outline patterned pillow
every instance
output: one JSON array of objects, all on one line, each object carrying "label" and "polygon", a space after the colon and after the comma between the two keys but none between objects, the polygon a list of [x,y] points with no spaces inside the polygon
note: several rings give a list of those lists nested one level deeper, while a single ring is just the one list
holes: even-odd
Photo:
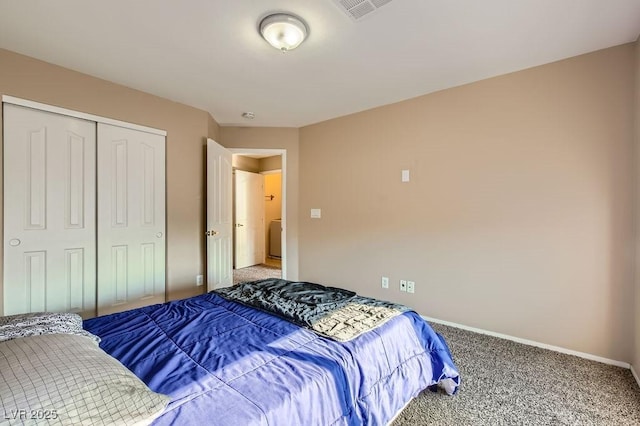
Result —
[{"label": "patterned pillow", "polygon": [[37,335],[57,333],[72,334],[90,337],[98,343],[100,342],[100,338],[86,331],[82,327],[82,319],[78,314],[72,313],[54,313],[40,312],[34,313],[20,314],[2,317],[0,317],[0,342],[21,337]]},{"label": "patterned pillow", "polygon": [[161,414],[169,400],[167,396],[152,392],[145,384],[118,361],[101,350],[94,341],[86,337],[68,334],[46,334],[14,339],[0,343],[0,424],[4,420],[10,423],[66,425],[141,425],[148,424]]}]

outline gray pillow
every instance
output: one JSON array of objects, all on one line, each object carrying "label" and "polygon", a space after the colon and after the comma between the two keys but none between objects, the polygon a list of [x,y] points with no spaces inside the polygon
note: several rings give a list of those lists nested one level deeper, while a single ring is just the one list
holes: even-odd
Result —
[{"label": "gray pillow", "polygon": [[0,412],[0,423],[18,424],[103,425],[141,425],[148,424],[161,414],[169,401],[169,397],[151,391],[145,384],[118,361],[100,349],[95,341],[88,337],[69,334],[46,334],[8,340],[0,343],[0,403],[5,413]]},{"label": "gray pillow", "polygon": [[61,313],[37,312],[0,317],[0,342],[17,338],[36,335],[58,333],[73,334],[90,337],[98,343],[100,342],[100,338],[86,331],[82,327],[83,322],[80,315],[73,313]]}]

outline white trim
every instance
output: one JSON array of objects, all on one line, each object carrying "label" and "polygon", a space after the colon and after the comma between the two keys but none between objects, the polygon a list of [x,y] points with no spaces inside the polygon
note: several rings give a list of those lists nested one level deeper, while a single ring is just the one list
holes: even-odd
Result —
[{"label": "white trim", "polygon": [[630,365],[630,368],[631,372],[635,379],[638,385],[639,387],[640,385],[640,378],[636,372],[633,366],[634,365]]},{"label": "white trim", "polygon": [[427,321],[445,325],[481,334],[483,334],[508,340],[523,344],[550,350],[561,353],[577,356],[582,358],[629,369],[631,367],[629,363],[610,359],[587,353],[572,350],[560,347],[525,339],[499,333],[467,326],[447,321],[425,316],[421,317]]},{"label": "white trim", "polygon": [[167,133],[166,131],[149,127],[121,121],[76,111],[28,100],[18,98],[6,95],[2,95],[2,102],[39,110],[73,117],[86,120],[107,124],[158,135],[166,137]]},{"label": "white trim", "polygon": [[270,149],[248,148],[227,148],[231,153],[240,155],[247,154],[260,154],[281,155],[282,191],[282,206],[281,217],[282,223],[281,246],[282,253],[281,260],[281,275],[283,279],[297,279],[297,277],[287,277],[287,247],[286,243],[287,239],[287,221],[286,217],[287,195],[287,168],[286,166],[287,162],[286,157],[287,153],[287,149]]}]

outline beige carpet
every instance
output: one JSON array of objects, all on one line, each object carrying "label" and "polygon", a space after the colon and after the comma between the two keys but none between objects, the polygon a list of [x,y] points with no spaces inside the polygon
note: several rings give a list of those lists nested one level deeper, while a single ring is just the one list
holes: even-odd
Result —
[{"label": "beige carpet", "polygon": [[281,278],[281,270],[280,268],[264,264],[238,269],[235,269],[233,273],[234,284],[239,284],[237,283],[252,281],[270,278]]},{"label": "beige carpet", "polygon": [[457,394],[453,396],[425,391],[415,398],[393,423],[393,426],[436,425],[442,426],[491,425],[594,425],[602,426],[640,425],[640,390],[630,370],[484,335],[432,323],[433,328],[446,338],[461,375],[461,385]]}]

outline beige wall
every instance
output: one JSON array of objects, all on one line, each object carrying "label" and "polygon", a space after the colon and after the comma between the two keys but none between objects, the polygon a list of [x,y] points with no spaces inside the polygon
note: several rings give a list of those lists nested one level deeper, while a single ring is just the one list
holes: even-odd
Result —
[{"label": "beige wall", "polygon": [[260,170],[265,171],[280,170],[282,167],[282,160],[281,156],[273,156],[260,159]]},{"label": "beige wall", "polygon": [[201,293],[204,287],[195,287],[195,277],[205,271],[204,252],[204,150],[206,136],[218,137],[219,126],[207,112],[190,107],[24,56],[0,49],[0,93],[106,117],[166,130],[167,134],[167,281],[169,298],[181,298]]},{"label": "beige wall", "polygon": [[[424,315],[627,362],[632,358],[633,309],[632,228],[634,44],[629,44],[432,94],[302,128],[300,132],[300,278],[353,289],[361,293],[408,304]],[[416,295],[399,292],[397,286],[400,279],[416,281]],[[310,208],[322,208],[322,219],[309,219]],[[381,289],[380,276],[391,277],[391,289]],[[410,169],[411,182],[401,183],[401,169]]]},{"label": "beige wall", "polygon": [[255,158],[246,156],[239,154],[234,154],[232,158],[232,168],[257,173],[281,169],[282,160],[280,155],[262,158]]},{"label": "beige wall", "polygon": [[[207,136],[212,139],[214,140],[218,140],[219,138],[219,126],[218,124],[213,118],[210,114],[207,114],[208,127],[208,131]],[[204,147],[207,144],[203,145],[203,152],[207,150]],[[207,156],[203,156],[203,160],[205,160]]]},{"label": "beige wall", "polygon": [[259,159],[254,158],[240,155],[232,155],[232,167],[235,169],[239,169],[245,171],[256,173],[260,172],[260,163]]},{"label": "beige wall", "polygon": [[298,184],[299,130],[295,128],[270,128],[226,127],[222,126],[220,130],[220,144],[228,148],[277,149],[286,149],[286,237],[286,256],[284,260],[288,279],[298,279]]},{"label": "beige wall", "polygon": [[637,215],[640,215],[640,37],[635,44],[635,143],[635,174],[636,172],[635,204],[634,219],[636,220],[635,233],[636,240],[635,263],[635,328],[634,332],[635,344],[634,356],[632,364],[636,373],[640,374],[640,220]]}]

